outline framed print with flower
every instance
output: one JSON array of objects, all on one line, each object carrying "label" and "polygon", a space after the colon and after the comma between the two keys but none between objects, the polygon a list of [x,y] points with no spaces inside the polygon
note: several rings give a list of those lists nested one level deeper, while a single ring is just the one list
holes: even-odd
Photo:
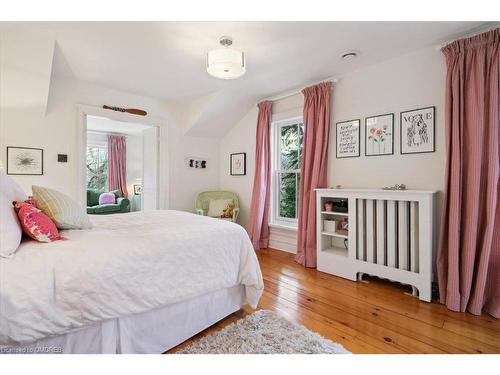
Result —
[{"label": "framed print with flower", "polygon": [[338,158],[359,157],[360,155],[360,119],[347,121],[336,123],[336,157]]},{"label": "framed print with flower", "polygon": [[232,153],[234,154],[230,154],[230,175],[235,176],[242,176],[246,175],[246,153]]},{"label": "framed print with flower", "polygon": [[401,154],[420,153],[435,152],[435,139],[434,135],[435,131],[435,106],[407,111],[400,113],[400,131],[401,143],[400,148]]},{"label": "framed print with flower", "polygon": [[394,130],[394,113],[379,115],[365,118],[365,156],[388,155],[394,154],[394,140],[393,136]]},{"label": "framed print with flower", "polygon": [[7,146],[7,174],[14,175],[43,175],[43,149],[22,147],[15,147]]}]

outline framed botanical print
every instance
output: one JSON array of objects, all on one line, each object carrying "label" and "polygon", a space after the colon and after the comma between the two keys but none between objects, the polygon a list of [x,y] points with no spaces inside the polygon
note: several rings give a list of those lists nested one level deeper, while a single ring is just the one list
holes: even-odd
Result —
[{"label": "framed botanical print", "polygon": [[7,146],[7,174],[14,175],[43,175],[43,149],[22,147],[15,147]]},{"label": "framed botanical print", "polygon": [[400,117],[400,133],[401,143],[400,148],[401,154],[422,153],[435,152],[435,106],[430,107],[401,112]]},{"label": "framed botanical print", "polygon": [[394,132],[394,113],[379,115],[365,118],[365,156],[390,155],[394,153],[394,140],[393,136]]},{"label": "framed botanical print", "polygon": [[246,153],[232,153],[234,154],[230,154],[230,175],[235,176],[241,176],[246,175]]},{"label": "framed botanical print", "polygon": [[357,120],[353,120],[336,123],[336,157],[339,158],[360,157],[360,119],[355,119]]}]

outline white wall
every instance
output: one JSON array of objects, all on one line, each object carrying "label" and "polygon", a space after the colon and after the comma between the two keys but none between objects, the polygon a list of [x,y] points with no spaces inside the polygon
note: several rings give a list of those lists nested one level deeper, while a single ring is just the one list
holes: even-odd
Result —
[{"label": "white wall", "polygon": [[[410,188],[439,190],[437,220],[439,224],[445,168],[444,111],[445,65],[441,52],[429,48],[358,70],[350,74],[342,76],[332,91],[332,110],[328,170],[328,186],[342,185],[348,187],[378,188],[397,183],[404,183]],[[248,220],[248,209],[251,198],[255,157],[255,132],[258,112],[256,107],[252,109],[221,141],[221,163],[220,178],[221,188],[235,191],[239,194],[243,207],[240,223],[246,227]],[[387,156],[369,157],[364,156],[364,129],[361,133],[361,157],[346,159],[335,159],[335,122],[360,118],[363,126],[365,117],[391,112],[395,113],[395,146],[394,155]],[[401,155],[399,145],[399,112],[419,108],[426,106],[436,106],[436,152],[425,154]],[[273,120],[296,116],[302,112],[302,95],[300,94],[273,105]],[[247,152],[247,177],[229,177],[228,166],[229,152]],[[284,236],[279,232],[282,243]]]},{"label": "white wall", "polygon": [[[29,193],[33,184],[51,187],[59,190],[74,197],[78,197],[77,132],[77,105],[82,104],[99,107],[104,104],[145,109],[151,117],[163,119],[168,129],[167,144],[161,145],[167,151],[164,157],[168,160],[169,170],[168,181],[162,181],[160,188],[166,191],[169,184],[169,207],[174,209],[193,210],[195,196],[199,191],[217,188],[219,184],[219,140],[211,138],[201,138],[185,136],[174,115],[176,109],[158,100],[75,80],[74,78],[47,76],[44,69],[43,73],[31,72],[29,74],[38,74],[35,88],[39,91],[40,81],[49,79],[51,83],[44,86],[50,88],[46,111],[40,110],[40,103],[43,99],[32,101],[33,105],[24,102],[22,106],[10,105],[12,101],[0,100],[0,161],[6,167],[6,146],[40,147],[44,149],[44,176],[12,176]],[[23,96],[30,90],[29,83],[18,86],[5,83],[13,81],[8,77],[15,76],[22,76],[26,73],[22,62],[10,58],[7,70],[3,59],[0,71],[0,93],[3,97],[15,95]],[[213,167],[201,172],[186,171],[184,165],[184,155],[202,156],[210,160]],[[68,153],[68,163],[57,163],[57,153]],[[30,49],[27,38],[23,46]],[[160,202],[160,207],[166,207],[166,202]],[[8,54],[4,47],[2,54]],[[18,88],[15,93],[13,87]]]}]

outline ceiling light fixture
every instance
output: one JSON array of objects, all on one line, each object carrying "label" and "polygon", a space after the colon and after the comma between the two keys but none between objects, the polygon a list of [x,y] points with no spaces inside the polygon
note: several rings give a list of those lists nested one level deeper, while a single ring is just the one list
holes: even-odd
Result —
[{"label": "ceiling light fixture", "polygon": [[359,53],[359,51],[353,50],[349,50],[341,53],[339,57],[343,60],[349,61],[350,60],[357,57]]},{"label": "ceiling light fixture", "polygon": [[238,78],[245,74],[246,70],[246,64],[244,52],[229,48],[232,44],[232,38],[228,36],[222,36],[219,41],[219,42],[224,48],[209,51],[207,55],[207,72],[214,77],[221,79],[233,79]]}]

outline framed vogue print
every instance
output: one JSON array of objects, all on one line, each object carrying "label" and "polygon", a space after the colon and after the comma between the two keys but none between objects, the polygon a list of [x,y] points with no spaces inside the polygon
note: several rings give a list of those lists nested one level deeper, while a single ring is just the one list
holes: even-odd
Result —
[{"label": "framed vogue print", "polygon": [[400,148],[401,154],[423,153],[434,152],[435,150],[435,106],[430,107],[401,112],[400,117]]},{"label": "framed vogue print", "polygon": [[365,156],[390,155],[394,153],[394,140],[393,136],[394,132],[394,113],[379,115],[365,118]]},{"label": "framed vogue print", "polygon": [[360,119],[355,120],[345,121],[336,123],[336,157],[339,158],[360,157]]}]

